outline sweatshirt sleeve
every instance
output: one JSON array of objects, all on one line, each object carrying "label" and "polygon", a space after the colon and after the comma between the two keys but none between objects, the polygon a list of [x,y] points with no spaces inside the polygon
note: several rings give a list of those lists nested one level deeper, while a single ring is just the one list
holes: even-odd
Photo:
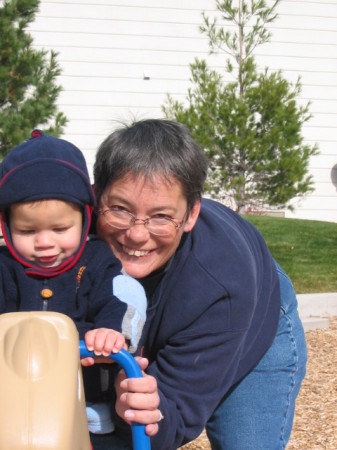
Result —
[{"label": "sweatshirt sleeve", "polygon": [[2,252],[0,252],[0,314],[7,312],[12,312],[17,311],[18,307],[18,289],[17,284],[15,281],[15,277],[13,273],[10,269],[9,259],[3,256]]},{"label": "sweatshirt sleeve", "polygon": [[6,304],[4,287],[5,285],[5,272],[3,267],[1,263],[0,264],[0,314],[2,314],[6,312]]},{"label": "sweatshirt sleeve", "polygon": [[165,418],[170,418],[159,422],[159,433],[151,439],[151,450],[171,450],[197,438],[203,429],[212,412],[233,383],[239,362],[242,345],[245,335],[245,329],[234,331],[227,330],[223,319],[229,312],[230,306],[229,302],[220,299],[192,324],[172,338],[159,352],[156,359],[150,366],[146,373],[154,376],[158,382],[160,401],[160,409]]}]

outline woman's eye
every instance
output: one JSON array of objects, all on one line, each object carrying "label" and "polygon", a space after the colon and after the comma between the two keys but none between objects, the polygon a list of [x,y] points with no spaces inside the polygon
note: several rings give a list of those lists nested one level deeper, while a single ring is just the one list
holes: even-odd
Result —
[{"label": "woman's eye", "polygon": [[116,205],[112,205],[114,206],[109,207],[109,210],[116,211],[127,211],[124,207]]},{"label": "woman's eye", "polygon": [[171,220],[173,219],[169,216],[165,214],[157,214],[153,216],[150,218],[158,219]]}]

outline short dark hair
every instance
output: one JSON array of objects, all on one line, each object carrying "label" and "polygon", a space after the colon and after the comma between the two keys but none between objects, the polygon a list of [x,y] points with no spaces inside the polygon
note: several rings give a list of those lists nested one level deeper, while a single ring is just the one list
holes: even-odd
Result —
[{"label": "short dark hair", "polygon": [[156,175],[162,176],[168,180],[172,177],[181,183],[187,202],[188,209],[192,208],[196,200],[201,197],[207,173],[208,163],[206,156],[191,135],[188,129],[180,123],[164,119],[148,119],[134,122],[130,125],[126,125],[112,132],[102,143],[97,152],[94,167],[94,184],[98,205],[104,191],[108,185],[130,173],[136,176],[143,175],[150,180]]}]

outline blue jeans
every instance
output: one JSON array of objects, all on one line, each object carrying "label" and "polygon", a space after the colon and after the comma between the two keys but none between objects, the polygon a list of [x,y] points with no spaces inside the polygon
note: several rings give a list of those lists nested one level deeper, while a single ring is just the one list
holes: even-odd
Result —
[{"label": "blue jeans", "polygon": [[207,435],[210,441],[212,450],[280,450],[285,448],[290,436],[294,417],[295,403],[306,369],[307,355],[304,331],[298,313],[296,295],[290,280],[277,263],[276,265],[280,281],[281,297],[281,310],[277,334],[271,347],[253,370],[237,385],[226,396],[214,412],[206,427]]}]

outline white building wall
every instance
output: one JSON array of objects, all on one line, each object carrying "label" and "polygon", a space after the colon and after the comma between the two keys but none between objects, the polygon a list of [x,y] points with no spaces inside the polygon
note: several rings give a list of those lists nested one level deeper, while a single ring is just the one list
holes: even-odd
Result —
[{"label": "white building wall", "polygon": [[[63,72],[58,80],[64,89],[59,98],[59,108],[70,119],[63,136],[83,149],[91,171],[97,146],[119,122],[150,117],[162,117],[161,107],[168,93],[178,100],[185,100],[190,77],[189,64],[196,58],[208,58],[207,38],[200,33],[198,28],[202,21],[201,14],[203,10],[209,15],[216,13],[215,0],[101,0],[97,3],[93,0],[41,0],[39,12],[30,28],[36,48],[52,49],[60,53],[57,58]],[[293,82],[301,75],[302,91],[299,101],[305,103],[310,100],[313,118],[302,128],[306,143],[319,145],[320,154],[311,159],[310,170],[315,180],[315,191],[299,204],[295,203],[295,213],[286,212],[287,217],[327,220],[337,222],[337,180],[333,183],[331,179],[331,172],[337,160],[337,0],[282,0],[277,9],[279,17],[271,26],[272,37],[271,42],[258,48],[256,54],[257,61],[261,69],[268,67],[272,70],[281,70],[287,79]],[[209,59],[211,65],[221,69],[225,59],[223,55]]]}]

